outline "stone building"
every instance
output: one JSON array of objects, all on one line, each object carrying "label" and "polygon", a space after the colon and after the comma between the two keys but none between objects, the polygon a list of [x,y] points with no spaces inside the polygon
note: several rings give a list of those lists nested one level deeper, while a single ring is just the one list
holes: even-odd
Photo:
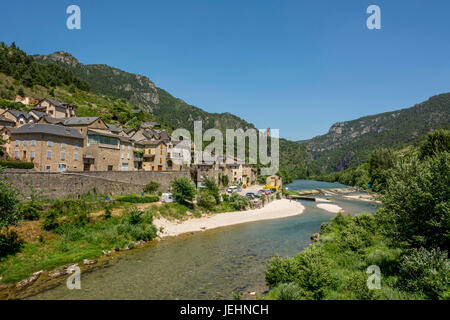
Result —
[{"label": "stone building", "polygon": [[58,101],[45,98],[37,103],[32,109],[32,111],[36,111],[45,113],[52,117],[57,118],[65,118],[76,117],[75,107],[65,103]]},{"label": "stone building", "polygon": [[18,128],[11,130],[9,155],[11,159],[35,163],[35,171],[48,172],[83,171],[83,161],[82,157],[83,149],[83,137],[78,130],[61,126],[46,124],[26,124]]},{"label": "stone building", "polygon": [[167,142],[160,140],[155,141],[141,141],[139,142],[144,148],[143,162],[142,165],[143,170],[150,171],[165,171],[172,162],[168,163],[167,152]]}]

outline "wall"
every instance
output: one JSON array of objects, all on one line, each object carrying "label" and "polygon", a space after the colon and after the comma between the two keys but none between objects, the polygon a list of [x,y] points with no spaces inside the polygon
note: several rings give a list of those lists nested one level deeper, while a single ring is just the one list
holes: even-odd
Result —
[{"label": "wall", "polygon": [[76,172],[68,173],[50,173],[19,170],[7,170],[0,175],[13,185],[13,187],[23,193],[25,197],[30,195],[30,187],[34,187],[38,191],[42,192],[42,197],[53,198],[63,198],[74,197],[91,192],[95,189],[98,194],[112,195],[129,194],[142,192],[144,186],[152,180],[161,184],[160,191],[164,192],[168,190],[171,181],[176,177],[185,177],[190,178],[190,171],[184,171],[148,172],[143,171],[135,172],[84,172],[80,173]]}]

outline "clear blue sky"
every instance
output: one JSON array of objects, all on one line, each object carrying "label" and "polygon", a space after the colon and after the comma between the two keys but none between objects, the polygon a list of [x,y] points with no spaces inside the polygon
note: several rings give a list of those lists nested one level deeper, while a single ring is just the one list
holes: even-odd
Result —
[{"label": "clear blue sky", "polygon": [[[373,114],[411,106],[433,95],[450,91],[450,1],[424,1],[410,0],[382,1],[378,0],[306,1],[225,0],[135,1],[74,0],[32,1],[15,0],[0,4],[0,40],[8,43],[15,41],[18,46],[30,54],[45,54],[60,50],[68,51],[85,64],[103,63],[131,72],[146,75],[158,86],[165,89],[175,96],[210,112],[231,112],[260,127],[279,128],[281,136],[294,140],[305,139],[325,133],[334,122],[354,119],[364,115]],[[72,32],[66,28],[66,8],[71,4],[80,5],[82,12],[82,30]],[[366,9],[371,3],[381,6],[382,30],[368,30],[366,26]]]}]

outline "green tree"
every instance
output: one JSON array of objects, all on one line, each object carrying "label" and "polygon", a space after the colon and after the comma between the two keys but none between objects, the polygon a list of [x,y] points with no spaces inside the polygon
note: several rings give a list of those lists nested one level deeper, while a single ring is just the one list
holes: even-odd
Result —
[{"label": "green tree", "polygon": [[196,188],[193,186],[188,178],[176,178],[171,181],[172,192],[176,201],[177,202],[181,204],[186,204],[191,205],[196,193]]},{"label": "green tree", "polygon": [[220,199],[219,188],[217,184],[215,179],[212,177],[206,177],[205,179],[204,177],[203,183],[205,190],[213,196],[215,200],[216,204],[218,204],[220,203]]},{"label": "green tree", "polygon": [[377,212],[377,218],[385,234],[397,244],[415,247],[439,247],[443,250],[449,251],[450,245],[450,173],[450,153],[445,152],[421,162],[414,158],[411,163],[402,162],[397,165],[392,174],[387,180],[386,191],[382,199],[384,207]]},{"label": "green tree", "polygon": [[396,161],[396,157],[392,150],[383,148],[375,149],[370,155],[368,160],[369,168],[370,184],[372,185],[372,189],[377,192],[383,192],[386,186],[386,181],[389,174],[389,170],[394,166]]},{"label": "green tree", "polygon": [[435,155],[441,152],[450,152],[450,130],[441,129],[430,133],[427,136],[420,146],[419,151],[419,155],[420,159],[424,159]]},{"label": "green tree", "polygon": [[5,229],[7,230],[10,226],[14,226],[21,219],[20,208],[20,202],[18,198],[18,193],[16,190],[12,189],[10,184],[3,179],[1,179],[0,182],[0,231]]}]

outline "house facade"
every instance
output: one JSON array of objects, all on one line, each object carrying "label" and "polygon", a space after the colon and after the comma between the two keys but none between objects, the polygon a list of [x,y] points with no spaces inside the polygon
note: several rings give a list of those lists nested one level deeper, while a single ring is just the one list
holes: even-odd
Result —
[{"label": "house facade", "polygon": [[35,171],[48,172],[83,171],[83,162],[82,158],[83,150],[83,137],[77,130],[60,126],[45,124],[27,124],[11,130],[9,146],[9,155],[11,159],[35,163]]}]

